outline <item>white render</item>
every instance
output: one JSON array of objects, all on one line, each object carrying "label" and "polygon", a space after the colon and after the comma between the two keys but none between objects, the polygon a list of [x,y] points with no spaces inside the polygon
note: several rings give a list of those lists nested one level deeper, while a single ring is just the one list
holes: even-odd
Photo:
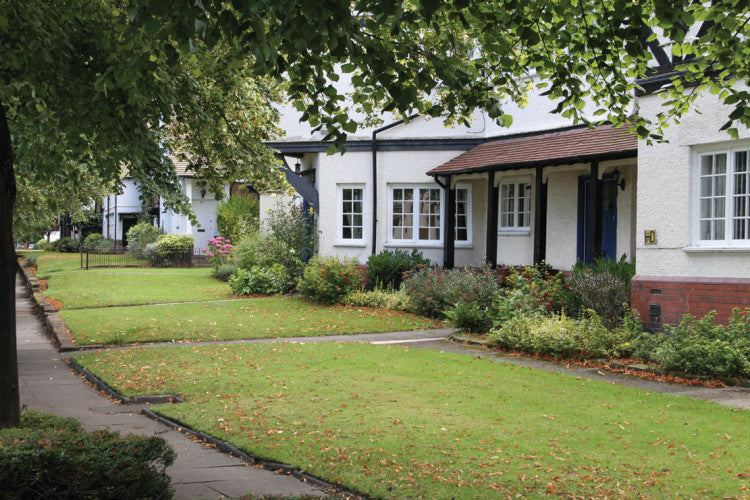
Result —
[{"label": "white render", "polygon": [[[638,155],[638,189],[636,242],[637,260],[637,274],[643,276],[715,277],[750,278],[750,244],[744,248],[703,248],[697,244],[693,231],[696,218],[694,197],[696,188],[693,178],[698,152],[739,146],[750,147],[750,130],[739,125],[739,140],[731,140],[728,134],[720,130],[732,108],[720,104],[717,97],[705,92],[697,98],[697,111],[692,111],[681,119],[681,123],[670,126],[665,133],[666,143],[649,145],[639,140]],[[639,98],[640,112],[645,118],[653,118],[661,106],[662,99],[654,94]],[[644,230],[656,230],[656,245],[645,245]]]},{"label": "white render", "polygon": [[123,179],[122,193],[110,195],[105,198],[103,202],[103,237],[120,241],[123,239],[122,226],[120,219],[120,214],[137,214],[141,212],[141,207],[140,192],[137,185],[133,179]]}]

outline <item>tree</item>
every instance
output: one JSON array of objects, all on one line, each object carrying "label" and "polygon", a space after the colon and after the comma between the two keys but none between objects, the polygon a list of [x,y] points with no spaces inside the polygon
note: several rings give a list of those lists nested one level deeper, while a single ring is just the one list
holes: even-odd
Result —
[{"label": "tree", "polygon": [[[179,53],[158,24],[132,25],[122,2],[112,0],[0,1],[0,428],[19,424],[19,408],[15,334],[15,260],[12,225],[17,186],[21,190],[19,215],[28,214],[30,203],[84,190],[93,185],[105,187],[118,184],[125,172],[139,182],[143,196],[162,195],[170,208],[184,212],[190,210],[167,152],[181,149],[189,156],[195,175],[213,189],[219,185],[218,180],[236,176],[258,185],[278,185],[282,176],[273,166],[277,161],[272,153],[261,145],[275,136],[275,113],[268,99],[276,95],[273,84],[250,73],[233,45],[216,42],[209,48]],[[213,133],[208,123],[222,116]],[[76,194],[78,202],[97,193]]]},{"label": "tree", "polygon": [[[327,0],[323,9],[316,4],[289,0],[269,2],[223,1],[184,2],[166,7],[162,0],[138,0],[132,19],[145,26],[158,21],[183,45],[200,38],[210,44],[223,37],[233,37],[252,58],[256,72],[288,80],[289,95],[303,113],[303,119],[328,131],[328,138],[343,146],[346,134],[357,127],[348,114],[350,104],[368,112],[393,111],[405,117],[414,112],[462,122],[476,109],[483,109],[500,122],[508,125],[513,119],[503,111],[507,101],[523,103],[531,84],[528,75],[538,74],[548,96],[558,103],[556,111],[576,122],[587,121],[582,113],[586,100],[594,101],[597,115],[618,125],[626,124],[641,136],[659,140],[663,128],[689,111],[698,92],[708,89],[735,109],[725,127],[735,137],[737,124],[750,125],[750,94],[734,84],[748,81],[750,60],[750,17],[746,1],[699,2],[694,0],[502,0],[489,2],[484,0]],[[642,79],[658,73],[667,74],[664,109],[653,124],[634,113],[634,100]],[[333,85],[341,72],[351,73],[355,91],[349,102]]]}]

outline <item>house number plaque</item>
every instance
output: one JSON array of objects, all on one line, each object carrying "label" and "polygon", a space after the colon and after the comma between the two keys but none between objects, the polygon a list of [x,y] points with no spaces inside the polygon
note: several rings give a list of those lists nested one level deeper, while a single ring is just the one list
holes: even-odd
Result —
[{"label": "house number plaque", "polygon": [[656,239],[656,231],[654,230],[645,230],[644,233],[644,241],[645,245],[655,245],[657,240]]}]

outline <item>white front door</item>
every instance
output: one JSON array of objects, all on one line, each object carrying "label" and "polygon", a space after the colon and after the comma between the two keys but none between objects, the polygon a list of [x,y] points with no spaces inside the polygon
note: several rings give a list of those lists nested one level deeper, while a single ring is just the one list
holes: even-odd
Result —
[{"label": "white front door", "polygon": [[198,223],[193,228],[193,233],[195,240],[195,247],[196,251],[201,251],[208,247],[208,240],[218,235],[218,230],[216,220],[216,201],[210,200],[194,199],[192,204]]}]

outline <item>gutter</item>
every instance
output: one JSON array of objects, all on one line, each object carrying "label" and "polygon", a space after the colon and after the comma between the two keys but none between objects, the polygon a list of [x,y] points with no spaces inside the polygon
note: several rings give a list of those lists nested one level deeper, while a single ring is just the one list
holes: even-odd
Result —
[{"label": "gutter", "polygon": [[401,119],[376,129],[372,133],[372,141],[371,145],[372,159],[372,178],[373,182],[372,191],[372,237],[371,254],[376,255],[377,243],[376,239],[377,231],[377,153],[378,147],[377,134],[399,125],[403,124],[407,120],[411,120],[420,115],[416,113],[404,119]]}]

